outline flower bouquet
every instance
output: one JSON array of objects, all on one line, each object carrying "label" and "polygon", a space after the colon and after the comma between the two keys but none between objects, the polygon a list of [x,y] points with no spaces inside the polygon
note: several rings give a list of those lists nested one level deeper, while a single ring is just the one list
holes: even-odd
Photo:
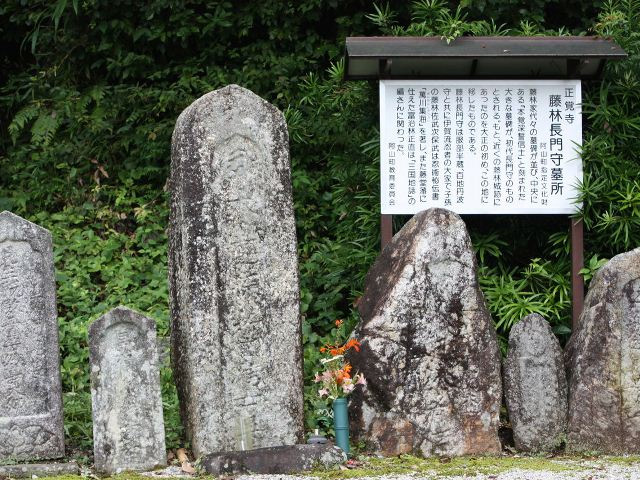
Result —
[{"label": "flower bouquet", "polygon": [[[360,342],[353,337],[343,344],[334,345],[328,344],[319,349],[324,356],[321,360],[325,370],[316,374],[314,382],[322,384],[317,393],[322,397],[327,397],[333,401],[334,424],[336,443],[345,453],[349,453],[349,436],[348,423],[347,396],[354,391],[357,385],[366,386],[366,379],[362,373],[352,374],[352,367],[346,359],[345,354],[350,348],[360,353]],[[336,325],[339,329],[342,325],[342,321],[337,319]]]}]

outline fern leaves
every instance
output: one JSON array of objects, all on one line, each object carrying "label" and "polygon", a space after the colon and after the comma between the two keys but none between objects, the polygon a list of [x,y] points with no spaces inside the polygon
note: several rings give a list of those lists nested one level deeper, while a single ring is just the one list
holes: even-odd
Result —
[{"label": "fern leaves", "polygon": [[17,113],[10,124],[8,130],[14,144],[15,144],[20,136],[35,119],[31,127],[31,141],[33,145],[44,147],[50,144],[61,122],[58,114],[55,110],[43,109],[39,104],[29,104]]},{"label": "fern leaves", "polygon": [[93,105],[93,121],[98,121],[101,112],[100,105],[106,93],[104,86],[94,86],[85,94],[80,96],[78,92],[67,92],[69,95],[63,95],[61,100],[57,102],[37,102],[29,103],[16,113],[8,127],[8,131],[15,146],[21,135],[31,126],[30,130],[31,136],[30,140],[33,145],[44,148],[50,144],[59,128],[65,118],[73,117],[80,118],[87,114]]},{"label": "fern leaves", "polygon": [[60,119],[55,110],[51,112],[44,112],[37,118],[31,129],[32,138],[31,136],[32,143],[38,146],[46,146],[50,144],[60,124]]},{"label": "fern leaves", "polygon": [[21,133],[30,122],[40,114],[40,108],[35,104],[29,104],[18,112],[13,119],[8,128],[8,131],[15,146],[17,140]]}]

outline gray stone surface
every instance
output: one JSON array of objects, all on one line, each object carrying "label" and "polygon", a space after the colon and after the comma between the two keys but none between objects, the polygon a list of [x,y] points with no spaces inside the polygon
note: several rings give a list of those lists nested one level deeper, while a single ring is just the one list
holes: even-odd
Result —
[{"label": "gray stone surface", "polygon": [[51,235],[47,230],[4,210],[0,215],[0,332],[0,448],[0,460],[8,459],[29,460],[64,457],[64,442],[58,336],[54,271]]},{"label": "gray stone surface", "polygon": [[521,451],[530,452],[538,452],[551,451],[559,447],[565,439],[567,420],[567,384],[562,349],[548,322],[538,314],[531,314],[520,321],[510,330],[508,354],[504,364],[504,390],[516,448]]},{"label": "gray stone surface", "polygon": [[19,478],[50,477],[53,476],[74,475],[78,475],[80,471],[78,464],[74,462],[66,463],[47,463],[25,464],[8,465],[0,466],[0,477]]},{"label": "gray stone surface", "polygon": [[212,475],[232,475],[245,473],[268,474],[288,474],[311,470],[315,468],[330,468],[341,464],[347,460],[346,455],[342,450],[332,445],[306,445],[300,444],[298,445],[263,448],[245,451],[227,452],[220,452],[207,455],[202,459],[202,465],[206,472]]},{"label": "gray stone surface", "polygon": [[596,451],[604,453],[640,453],[640,248],[616,256],[603,266],[592,279],[578,327],[573,333],[565,352],[569,373],[569,398],[568,449],[572,451]]},{"label": "gray stone surface", "polygon": [[368,441],[377,452],[387,456],[413,452],[426,456],[500,453],[498,426],[502,392],[501,388],[500,359],[495,330],[477,282],[475,256],[464,223],[456,214],[444,209],[430,209],[414,216],[383,251],[367,275],[365,291],[359,305],[361,320],[355,335],[362,340],[362,352],[349,355],[354,368],[365,374],[368,384],[365,392],[355,391],[351,403],[351,427],[356,437]]},{"label": "gray stone surface", "polygon": [[95,469],[110,474],[130,470],[147,470],[166,465],[166,450],[155,325],[155,321],[124,307],[117,307],[95,321],[89,326],[89,337]]},{"label": "gray stone surface", "polygon": [[190,474],[184,472],[181,466],[175,465],[171,465],[161,469],[155,470],[147,472],[140,473],[140,475],[145,477],[162,478],[191,478],[195,476],[195,474]]},{"label": "gray stone surface", "polygon": [[170,303],[172,322],[172,358],[186,432],[196,456],[206,453],[292,444],[303,441],[303,394],[298,269],[286,122],[280,111],[248,90],[232,85],[206,94],[180,114],[173,135],[170,185],[171,205],[169,240]]}]

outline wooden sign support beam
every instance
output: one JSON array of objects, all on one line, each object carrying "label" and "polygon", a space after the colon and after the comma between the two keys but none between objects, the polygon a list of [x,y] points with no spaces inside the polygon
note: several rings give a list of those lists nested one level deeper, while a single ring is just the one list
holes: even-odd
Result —
[{"label": "wooden sign support beam", "polygon": [[387,244],[391,242],[393,235],[393,215],[389,214],[381,214],[381,252],[385,248]]},{"label": "wooden sign support beam", "polygon": [[584,234],[583,221],[580,219],[574,219],[570,219],[571,257],[571,273],[572,307],[572,331],[576,331],[583,308],[584,302],[584,279],[579,273],[584,265]]}]

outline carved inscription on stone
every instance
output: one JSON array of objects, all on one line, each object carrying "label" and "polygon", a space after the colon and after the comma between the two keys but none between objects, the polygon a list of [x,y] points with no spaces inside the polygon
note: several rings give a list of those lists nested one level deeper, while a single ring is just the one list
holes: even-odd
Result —
[{"label": "carved inscription on stone", "polygon": [[[269,368],[267,363],[261,367],[246,354],[251,351],[253,355],[268,354],[262,346],[262,339],[268,337],[269,321],[269,306],[271,286],[275,283],[273,276],[276,272],[271,257],[274,253],[265,240],[265,233],[269,227],[265,215],[265,199],[256,194],[252,186],[263,184],[274,172],[257,144],[247,136],[233,135],[214,148],[212,167],[217,174],[216,179],[225,195],[221,196],[219,207],[215,211],[215,220],[220,233],[217,239],[218,249],[229,253],[218,257],[219,273],[217,280],[221,286],[222,301],[226,311],[226,330],[222,340],[227,362],[235,366],[235,381],[229,383],[226,393],[228,404],[232,407],[225,412],[225,423],[231,425],[237,422],[236,445],[246,449],[247,444],[252,443],[252,438],[265,439],[269,434],[269,426],[261,422],[254,422],[255,411],[260,408],[258,402],[269,381],[268,372],[259,370]],[[235,440],[228,438],[229,444]]]},{"label": "carved inscription on stone", "polygon": [[124,307],[118,307],[96,321],[89,329],[91,360],[92,398],[94,426],[94,450],[96,469],[110,474],[126,470],[146,470],[165,463],[165,443],[159,380],[159,372],[155,336],[155,325],[153,321]]},{"label": "carved inscription on stone", "polygon": [[46,412],[47,394],[43,377],[46,371],[43,353],[43,327],[31,305],[42,298],[41,292],[42,286],[36,277],[35,269],[42,269],[42,255],[33,250],[27,242],[3,241],[0,245],[0,283],[3,287],[0,291],[0,329],[3,333],[0,337],[0,351],[7,352],[12,351],[11,355],[4,357],[0,365],[0,409],[0,417],[8,417],[38,415]]},{"label": "carved inscription on stone", "polygon": [[[136,345],[140,340],[142,333],[136,325],[128,324],[116,324],[107,328],[104,334],[104,340],[105,344],[119,347],[108,353],[111,357],[103,361],[102,375],[111,378],[113,389],[105,395],[108,399],[109,404],[105,407],[110,410],[109,417],[117,426],[115,432],[119,437],[119,441],[126,446],[128,453],[135,457],[143,454],[142,438],[139,434],[145,420],[143,406],[139,401],[144,394],[145,387],[144,380],[139,369],[143,362],[143,352],[136,349]],[[110,453],[117,453],[112,449]]]},{"label": "carved inscription on stone", "polygon": [[26,459],[55,458],[64,454],[57,318],[56,313],[51,237],[48,231],[8,212],[1,212],[0,217],[0,332],[0,448],[0,459]]},{"label": "carved inscription on stone", "polygon": [[32,451],[47,448],[51,448],[52,444],[55,445],[56,439],[55,433],[38,424],[20,423],[22,424],[13,424],[12,428],[7,429],[6,434],[0,437],[0,453],[11,458],[26,458],[31,456]]},{"label": "carved inscription on stone", "polygon": [[[185,426],[195,454],[292,444],[301,440],[303,431],[302,410],[302,358],[300,344],[297,261],[286,125],[279,111],[249,91],[237,86],[230,86],[206,95],[195,102],[180,115],[173,135],[169,271],[171,298],[173,363]],[[273,373],[287,371],[283,378]]]}]

